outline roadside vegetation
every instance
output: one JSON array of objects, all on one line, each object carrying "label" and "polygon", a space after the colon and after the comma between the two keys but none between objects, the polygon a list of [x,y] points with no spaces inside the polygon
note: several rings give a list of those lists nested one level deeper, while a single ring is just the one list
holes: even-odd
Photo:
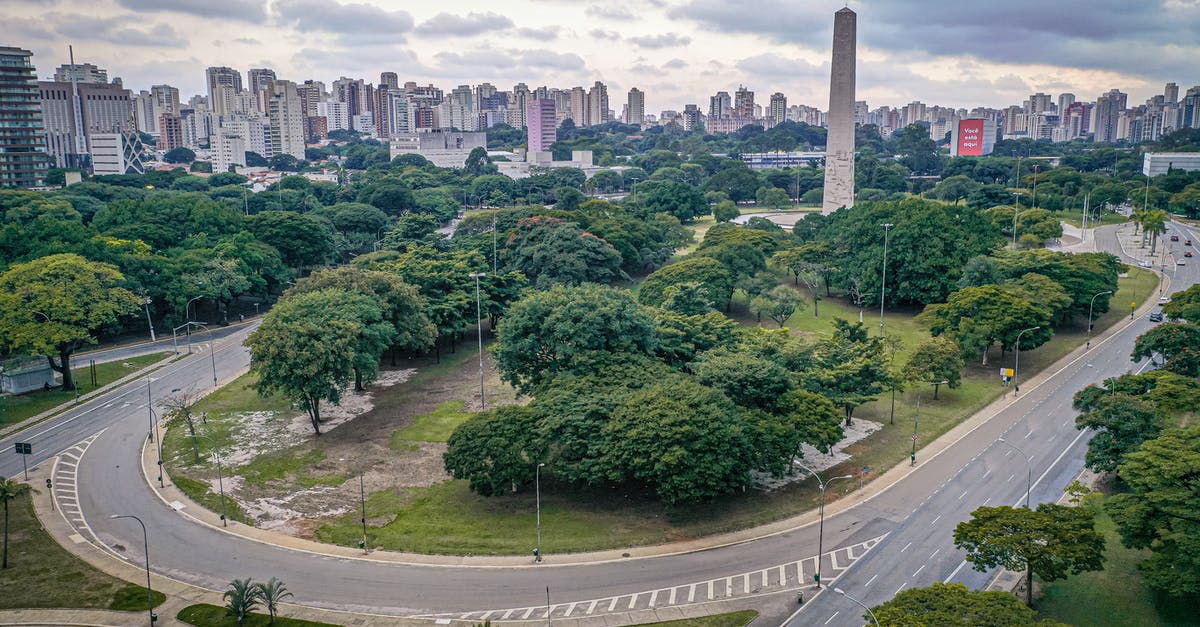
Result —
[{"label": "roadside vegetation", "polygon": [[[0,427],[17,423],[75,399],[75,389],[54,388],[48,391],[39,390],[17,395],[8,395],[0,396]],[[90,367],[86,363],[73,367],[74,382],[78,384],[78,392],[81,396],[111,383],[168,357],[169,353],[155,353],[96,365],[96,384],[92,384]]]}]

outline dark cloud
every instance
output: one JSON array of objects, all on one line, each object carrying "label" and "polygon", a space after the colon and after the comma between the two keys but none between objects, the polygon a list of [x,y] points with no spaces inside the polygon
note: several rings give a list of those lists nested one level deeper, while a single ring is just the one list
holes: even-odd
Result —
[{"label": "dark cloud", "polygon": [[472,36],[510,28],[514,26],[512,20],[502,15],[492,12],[485,13],[470,13],[464,16],[445,13],[440,13],[418,26],[414,31],[423,35],[439,35]]},{"label": "dark cloud", "polygon": [[628,38],[629,41],[642,48],[656,49],[672,47],[686,46],[692,41],[690,37],[679,35],[675,33],[664,33],[659,35],[647,36],[636,36]]},{"label": "dark cloud", "polygon": [[587,15],[594,17],[619,21],[632,21],[635,17],[633,13],[628,9],[622,6],[606,5],[590,5],[584,10]]},{"label": "dark cloud", "polygon": [[117,4],[125,8],[140,12],[169,12],[182,13],[200,17],[263,23],[267,16],[265,0],[117,0]]},{"label": "dark cloud", "polygon": [[342,4],[332,0],[280,0],[273,6],[281,22],[301,32],[322,32],[344,34],[359,37],[366,35],[391,35],[399,37],[413,28],[413,20],[410,14],[402,10],[390,11],[372,5],[352,3]]}]

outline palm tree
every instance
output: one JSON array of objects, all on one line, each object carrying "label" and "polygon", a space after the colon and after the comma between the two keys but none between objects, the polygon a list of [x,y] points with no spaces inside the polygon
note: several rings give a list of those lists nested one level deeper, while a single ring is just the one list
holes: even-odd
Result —
[{"label": "palm tree", "polygon": [[15,480],[0,477],[0,498],[3,502],[4,514],[3,545],[3,556],[0,568],[8,568],[8,563],[9,513],[9,502],[27,493],[30,489],[27,484],[20,483]]},{"label": "palm tree", "polygon": [[240,627],[245,621],[258,605],[260,598],[261,591],[258,585],[253,583],[251,579],[234,579],[229,585],[229,589],[222,595],[226,602],[227,614],[235,619]]},{"label": "palm tree", "polygon": [[273,576],[268,582],[256,584],[258,591],[258,596],[265,604],[270,616],[269,624],[273,624],[277,612],[278,606],[285,598],[294,596],[287,590],[283,582]]},{"label": "palm tree", "polygon": [[1155,209],[1144,212],[1142,219],[1143,227],[1143,231],[1151,236],[1151,249],[1150,254],[1154,256],[1158,236],[1166,233],[1166,225],[1168,221],[1168,215],[1165,210]]}]

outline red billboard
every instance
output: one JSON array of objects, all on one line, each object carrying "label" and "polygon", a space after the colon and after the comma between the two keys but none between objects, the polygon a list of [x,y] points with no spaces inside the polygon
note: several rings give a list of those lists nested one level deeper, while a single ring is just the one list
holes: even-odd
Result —
[{"label": "red billboard", "polygon": [[957,152],[958,156],[983,156],[984,139],[984,119],[965,119],[959,121]]}]

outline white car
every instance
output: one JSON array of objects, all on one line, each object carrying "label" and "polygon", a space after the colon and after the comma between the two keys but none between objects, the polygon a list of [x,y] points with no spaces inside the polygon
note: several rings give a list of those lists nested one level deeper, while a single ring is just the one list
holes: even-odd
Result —
[{"label": "white car", "polygon": [[1138,261],[1137,265],[1144,268],[1151,268],[1153,267],[1153,263],[1149,261],[1143,261]]}]

